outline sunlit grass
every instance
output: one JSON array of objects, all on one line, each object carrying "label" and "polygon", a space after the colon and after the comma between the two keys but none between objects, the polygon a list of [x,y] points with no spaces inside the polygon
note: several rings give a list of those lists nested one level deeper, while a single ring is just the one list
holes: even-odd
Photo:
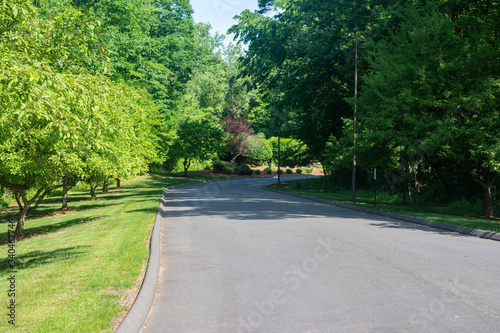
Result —
[{"label": "sunlit grass", "polygon": [[147,176],[141,176],[129,182],[122,182],[123,189],[110,188],[111,193],[98,195],[105,200],[88,201],[88,192],[76,191],[70,193],[69,208],[77,211],[68,214],[34,219],[35,215],[42,216],[60,210],[61,198],[57,196],[49,198],[26,222],[25,230],[29,237],[16,242],[17,271],[16,276],[16,327],[7,324],[6,307],[11,298],[7,296],[9,270],[7,264],[7,247],[5,243],[8,225],[4,223],[0,224],[1,258],[0,265],[0,287],[3,291],[0,300],[4,309],[0,323],[0,332],[113,332],[113,318],[129,308],[125,301],[130,293],[136,292],[149,255],[148,245],[163,188],[200,179],[195,177],[187,179],[164,174],[155,174]]}]

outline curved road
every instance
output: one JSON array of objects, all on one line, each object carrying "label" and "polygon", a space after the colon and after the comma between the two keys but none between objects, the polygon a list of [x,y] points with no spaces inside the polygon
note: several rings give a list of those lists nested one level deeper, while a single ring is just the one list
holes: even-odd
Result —
[{"label": "curved road", "polygon": [[266,191],[262,187],[277,180],[273,179],[254,179],[189,185],[172,189],[168,194],[162,232],[162,264],[157,297],[142,332],[194,332],[476,332],[500,332],[500,242],[465,236]]}]

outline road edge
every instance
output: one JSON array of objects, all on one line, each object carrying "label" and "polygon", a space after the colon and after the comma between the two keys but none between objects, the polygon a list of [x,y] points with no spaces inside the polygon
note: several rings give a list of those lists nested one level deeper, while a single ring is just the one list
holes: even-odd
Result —
[{"label": "road edge", "polygon": [[190,185],[203,183],[227,181],[233,179],[216,179],[218,180],[195,181],[176,185],[164,188],[161,198],[153,229],[150,240],[150,251],[145,275],[137,296],[132,306],[124,318],[115,332],[118,333],[139,333],[142,329],[147,320],[155,299],[158,286],[159,276],[161,261],[160,249],[161,245],[161,232],[163,221],[165,214],[165,209],[166,195],[169,189]]},{"label": "road edge", "polygon": [[369,208],[361,207],[349,204],[345,204],[337,202],[305,195],[277,190],[264,187],[264,190],[292,196],[306,199],[322,203],[336,206],[344,208],[363,212],[371,214],[395,219],[407,222],[414,223],[452,232],[496,241],[500,241],[500,233],[497,233],[448,224],[440,222],[413,217],[400,214],[382,211]]}]

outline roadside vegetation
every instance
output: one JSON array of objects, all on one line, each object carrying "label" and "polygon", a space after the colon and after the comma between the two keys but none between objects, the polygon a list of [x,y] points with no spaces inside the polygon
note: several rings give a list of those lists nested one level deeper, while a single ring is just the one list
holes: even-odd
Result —
[{"label": "roadside vegetation", "polygon": [[[258,165],[261,176],[275,175],[275,165],[281,165],[280,173],[310,174],[320,166],[325,178],[302,183],[295,190],[344,201],[350,186],[354,156],[356,160],[356,183],[359,204],[369,205],[373,169],[378,169],[379,208],[496,231],[495,212],[500,211],[500,79],[499,4],[494,1],[405,0],[389,1],[260,0],[258,11],[243,11],[230,31],[238,43],[225,46],[221,35],[212,33],[210,24],[194,22],[190,0],[0,0],[0,206],[2,220],[15,219],[15,237],[19,251],[20,323],[39,326],[41,331],[90,331],[110,329],[109,317],[126,308],[118,302],[134,284],[147,255],[146,242],[163,186],[204,176],[189,171],[215,169],[222,173],[248,177]],[[185,179],[158,174],[135,177],[148,172],[183,172]],[[0,224],[0,237],[7,249],[7,224]],[[358,71],[359,87],[355,94],[355,67]],[[125,264],[116,262],[125,255]]]},{"label": "roadside vegetation", "polygon": [[[456,201],[446,205],[433,205],[416,200],[406,205],[402,205],[400,194],[396,193],[391,193],[385,189],[378,190],[375,204],[375,193],[373,189],[363,189],[356,192],[356,205],[368,208],[380,210],[444,223],[492,232],[500,232],[500,219],[496,218],[488,219],[480,218],[482,211],[482,205],[479,200],[474,203],[464,200]],[[324,181],[321,177],[285,182],[281,186],[273,185],[268,187],[287,192],[291,192],[328,200],[346,204],[351,204],[351,190],[333,189],[324,193]],[[497,205],[496,209],[500,209]]]},{"label": "roadside vegetation", "polygon": [[[183,183],[215,178],[203,175],[186,178],[171,174],[154,173],[122,183],[123,189],[117,189],[111,184],[108,194],[98,194],[99,200],[88,200],[88,189],[70,191],[68,200],[72,210],[65,212],[60,211],[61,194],[46,199],[36,212],[27,216],[24,238],[17,241],[15,246],[16,266],[16,325],[12,326],[5,320],[0,320],[0,332],[112,332],[122,319],[134,300],[141,284],[149,255],[149,241],[163,188]],[[10,275],[6,259],[0,262],[0,279],[4,291]],[[0,223],[0,243],[6,254],[7,223]],[[0,299],[2,304],[8,304],[9,300],[5,291]],[[16,210],[11,208],[4,217],[15,216]]]}]

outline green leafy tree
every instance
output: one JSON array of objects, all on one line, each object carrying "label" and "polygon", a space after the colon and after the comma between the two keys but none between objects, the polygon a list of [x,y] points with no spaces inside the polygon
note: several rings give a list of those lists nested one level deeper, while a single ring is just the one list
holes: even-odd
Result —
[{"label": "green leafy tree", "polygon": [[[378,150],[382,150],[399,164],[394,170],[402,186],[404,196],[409,190],[409,180],[421,164],[429,157],[437,154],[445,156],[467,170],[482,190],[483,206],[483,215],[489,217],[493,215],[491,189],[498,179],[500,162],[498,158],[499,142],[499,111],[494,101],[499,97],[499,41],[488,32],[492,25],[486,24],[472,33],[460,33],[463,21],[441,13],[438,4],[428,4],[420,8],[411,4],[403,8],[399,31],[386,40],[371,44],[372,70],[364,81],[364,88],[360,100],[364,113],[362,117],[367,134],[378,148],[370,152],[376,155]],[[493,6],[491,11],[499,11]],[[488,15],[483,18],[487,23]]]},{"label": "green leafy tree", "polygon": [[180,122],[177,131],[177,138],[172,149],[173,154],[182,159],[185,177],[186,176],[189,168],[194,160],[205,160],[210,159],[215,156],[222,142],[223,132],[221,127],[215,119],[206,116],[204,117],[190,117],[186,118]]},{"label": "green leafy tree", "polygon": [[[307,147],[302,141],[294,139],[286,138],[281,138],[280,153],[281,165],[289,167],[306,166],[311,163],[311,157],[309,151]],[[277,165],[278,157],[278,138],[276,137],[269,139],[273,149],[273,160]]]},{"label": "green leafy tree", "polygon": [[[92,47],[102,48],[92,30],[81,30],[89,36],[76,38],[77,41],[90,41],[93,37],[96,42],[72,45],[73,38],[59,38],[65,34],[60,31],[65,28],[59,22],[71,21],[69,27],[80,21],[90,22],[76,11],[48,20],[41,18],[36,9],[25,2],[18,1],[16,5],[2,6],[10,11],[1,13],[2,18],[27,13],[32,15],[29,20],[25,17],[10,25],[4,25],[3,36],[0,40],[0,185],[11,190],[15,195],[20,211],[16,233],[23,233],[26,214],[33,204],[38,205],[45,195],[57,187],[68,187],[78,179],[87,179],[99,176],[108,176],[113,173],[134,172],[145,169],[149,161],[155,157],[156,135],[151,125],[157,120],[157,107],[144,95],[127,86],[116,84],[99,75],[93,75],[95,62],[86,62],[87,53],[82,52],[82,58],[77,57],[66,65],[65,61],[76,55],[64,57],[68,49]],[[32,50],[33,46],[55,45],[51,47]],[[63,62],[56,61],[53,54],[59,54]],[[68,29],[68,35],[76,33],[76,29]],[[49,33],[42,34],[45,27]]]}]

